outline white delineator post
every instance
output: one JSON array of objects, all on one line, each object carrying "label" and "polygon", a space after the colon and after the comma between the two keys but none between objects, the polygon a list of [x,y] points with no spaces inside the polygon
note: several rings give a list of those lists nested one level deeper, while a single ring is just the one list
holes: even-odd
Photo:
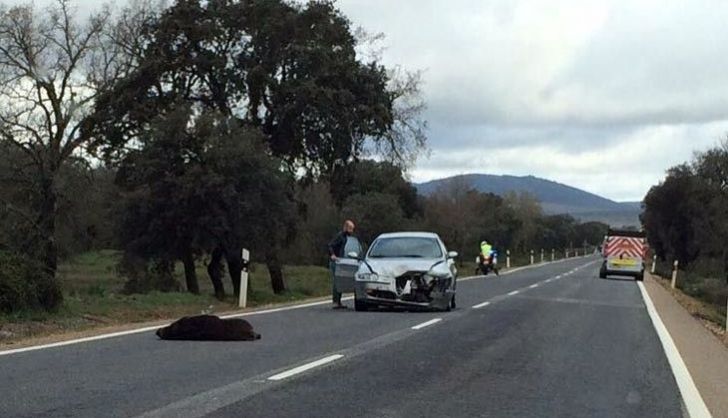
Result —
[{"label": "white delineator post", "polygon": [[678,260],[675,260],[673,266],[672,278],[671,282],[671,286],[674,290],[676,288],[676,284],[678,272],[678,268],[679,264]]},{"label": "white delineator post", "polygon": [[651,269],[651,274],[655,274],[656,270],[657,255],[655,254],[653,257]]},{"label": "white delineator post", "polygon": [[511,268],[511,261],[510,254],[510,250],[507,250],[506,253],[506,268],[509,269]]},{"label": "white delineator post", "polygon": [[540,258],[540,262],[543,263],[545,261],[544,256],[544,249],[541,249]]},{"label": "white delineator post", "polygon": [[534,250],[531,250],[530,253],[530,264],[533,265],[534,263]]},{"label": "white delineator post", "polygon": [[250,256],[248,249],[242,249],[242,257],[244,266],[241,272],[240,284],[239,301],[239,308],[245,308],[247,304],[248,273],[247,266],[249,262]]},{"label": "white delineator post", "polygon": [[554,262],[555,260],[555,249],[552,249],[551,254],[551,261]]}]

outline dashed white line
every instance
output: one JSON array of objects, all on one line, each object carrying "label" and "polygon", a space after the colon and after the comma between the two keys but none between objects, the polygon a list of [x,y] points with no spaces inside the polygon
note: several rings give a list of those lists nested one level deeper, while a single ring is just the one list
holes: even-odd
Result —
[{"label": "dashed white line", "polygon": [[535,288],[536,288],[540,285],[537,283],[536,284],[532,284],[532,285],[528,287],[532,289]]},{"label": "dashed white line", "polygon": [[515,291],[510,292],[506,295],[511,296],[518,294],[521,291],[517,290],[513,290]]},{"label": "dashed white line", "polygon": [[418,330],[434,324],[439,322],[443,319],[441,318],[436,318],[431,320],[430,320],[415,326],[411,327],[411,329],[416,330]]},{"label": "dashed white line", "polygon": [[311,369],[315,368],[340,359],[344,357],[343,355],[339,354],[335,354],[294,368],[289,370],[272,376],[268,378],[268,380],[277,381],[285,379],[304,372]]},{"label": "dashed white line", "polygon": [[491,302],[489,301],[488,301],[472,306],[473,309],[479,309],[487,306],[491,304]]}]

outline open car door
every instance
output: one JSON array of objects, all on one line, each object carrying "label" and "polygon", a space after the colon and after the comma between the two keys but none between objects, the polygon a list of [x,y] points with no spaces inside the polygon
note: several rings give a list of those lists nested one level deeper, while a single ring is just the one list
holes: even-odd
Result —
[{"label": "open car door", "polygon": [[[344,257],[337,259],[334,273],[336,289],[342,293],[350,293],[354,292],[355,275],[359,268],[360,263],[359,259],[363,256],[363,249],[357,237],[349,236],[345,245]],[[349,258],[350,253],[357,253],[357,258]]]}]

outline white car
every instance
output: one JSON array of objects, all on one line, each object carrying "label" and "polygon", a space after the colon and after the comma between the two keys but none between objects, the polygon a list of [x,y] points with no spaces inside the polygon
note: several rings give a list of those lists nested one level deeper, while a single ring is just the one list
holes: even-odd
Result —
[{"label": "white car", "polygon": [[448,252],[444,244],[437,234],[426,232],[399,232],[383,234],[376,238],[364,257],[361,257],[361,247],[357,241],[348,242],[346,251],[347,257],[338,261],[335,275],[339,292],[355,292],[355,307],[357,311],[364,311],[377,306],[398,306],[414,308],[449,310],[455,307],[455,300],[457,280],[457,270],[454,260],[457,256],[457,252]]}]

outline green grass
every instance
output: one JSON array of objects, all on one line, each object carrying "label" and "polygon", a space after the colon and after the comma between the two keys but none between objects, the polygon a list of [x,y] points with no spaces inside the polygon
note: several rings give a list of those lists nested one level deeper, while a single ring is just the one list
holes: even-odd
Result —
[{"label": "green grass", "polygon": [[[0,343],[73,331],[82,331],[92,328],[168,319],[204,312],[221,312],[237,309],[237,300],[232,294],[232,284],[227,274],[223,281],[228,295],[224,301],[213,298],[213,289],[203,262],[198,263],[196,270],[201,293],[197,296],[186,292],[153,292],[145,294],[122,294],[125,278],[118,276],[116,266],[121,255],[117,250],[103,250],[81,254],[59,265],[58,276],[64,295],[64,305],[55,313],[32,311],[16,312],[12,314],[0,314],[0,329],[10,330],[15,336]],[[277,295],[273,293],[267,268],[263,265],[253,264],[250,272],[248,307],[297,301],[330,294],[329,268],[317,266],[284,266],[283,270],[288,290],[282,294]],[[175,276],[184,288],[183,270],[181,264],[176,266]]]}]

